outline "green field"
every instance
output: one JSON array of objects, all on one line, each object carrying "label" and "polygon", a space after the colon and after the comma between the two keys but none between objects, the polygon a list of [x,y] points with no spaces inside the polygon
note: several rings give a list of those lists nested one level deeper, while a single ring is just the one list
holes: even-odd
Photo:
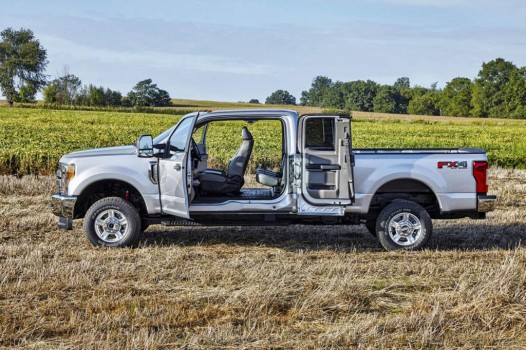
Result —
[{"label": "green field", "polygon": [[[177,122],[181,116],[162,114],[147,114],[99,111],[84,111],[11,108],[0,108],[0,174],[50,174],[55,171],[58,160],[63,154],[77,150],[134,143],[138,135],[148,133],[156,135]],[[477,147],[486,149],[492,166],[526,169],[526,121],[515,120],[404,116],[355,113],[353,120],[353,144],[355,148],[408,148]],[[250,165],[251,170],[259,166],[274,167],[280,163],[280,149],[279,124],[258,122],[249,126],[256,139]],[[208,140],[210,160],[209,166],[224,167],[239,145],[242,122],[225,124],[217,123]]]}]

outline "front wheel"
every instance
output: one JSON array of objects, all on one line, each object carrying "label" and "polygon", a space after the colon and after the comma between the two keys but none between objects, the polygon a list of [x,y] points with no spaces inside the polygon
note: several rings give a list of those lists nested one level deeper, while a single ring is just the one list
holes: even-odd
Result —
[{"label": "front wheel", "polygon": [[132,246],[138,239],[141,232],[141,220],[137,210],[135,207],[123,199],[118,197],[108,197],[95,202],[88,210],[85,216],[84,223],[84,231],[89,241],[96,246],[117,247]]},{"label": "front wheel", "polygon": [[366,221],[365,226],[367,230],[372,236],[376,237],[376,220],[372,220],[372,219]]},{"label": "front wheel", "polygon": [[408,201],[396,201],[385,207],[380,213],[377,220],[376,229],[377,236],[382,246],[388,251],[404,249],[407,250],[414,250],[423,248],[428,242],[432,234],[432,222],[430,217],[426,210],[416,203]]}]

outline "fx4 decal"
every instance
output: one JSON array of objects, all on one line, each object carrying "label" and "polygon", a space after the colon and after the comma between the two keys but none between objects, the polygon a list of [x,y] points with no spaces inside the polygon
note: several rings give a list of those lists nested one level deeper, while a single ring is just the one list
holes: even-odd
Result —
[{"label": "fx4 decal", "polygon": [[439,162],[438,163],[438,169],[448,168],[453,169],[465,169],[468,167],[468,163],[465,161],[441,161]]}]

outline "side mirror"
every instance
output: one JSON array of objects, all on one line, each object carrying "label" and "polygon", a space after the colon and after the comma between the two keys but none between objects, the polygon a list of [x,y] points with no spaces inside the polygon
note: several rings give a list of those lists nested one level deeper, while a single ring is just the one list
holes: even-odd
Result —
[{"label": "side mirror", "polygon": [[138,139],[136,145],[138,158],[139,157],[145,158],[152,157],[154,153],[153,144],[153,139],[151,135],[141,135]]}]

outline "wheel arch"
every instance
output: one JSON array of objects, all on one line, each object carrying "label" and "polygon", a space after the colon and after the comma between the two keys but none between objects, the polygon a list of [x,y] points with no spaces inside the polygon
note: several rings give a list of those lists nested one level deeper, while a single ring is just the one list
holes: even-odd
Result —
[{"label": "wheel arch", "polygon": [[147,207],[144,199],[139,190],[129,182],[117,179],[104,179],[95,181],[86,186],[78,196],[77,203],[75,207],[74,214],[74,218],[83,218],[90,206],[98,200],[108,197],[120,197],[131,203],[135,207],[136,207],[140,215],[145,215],[147,212]]},{"label": "wheel arch", "polygon": [[438,197],[428,184],[420,180],[412,178],[403,178],[388,181],[381,185],[374,194],[371,200],[367,216],[372,218],[377,216],[382,209],[391,203],[398,200],[405,200],[417,203],[423,207],[429,212],[431,216],[439,215],[441,210],[441,205]]}]

